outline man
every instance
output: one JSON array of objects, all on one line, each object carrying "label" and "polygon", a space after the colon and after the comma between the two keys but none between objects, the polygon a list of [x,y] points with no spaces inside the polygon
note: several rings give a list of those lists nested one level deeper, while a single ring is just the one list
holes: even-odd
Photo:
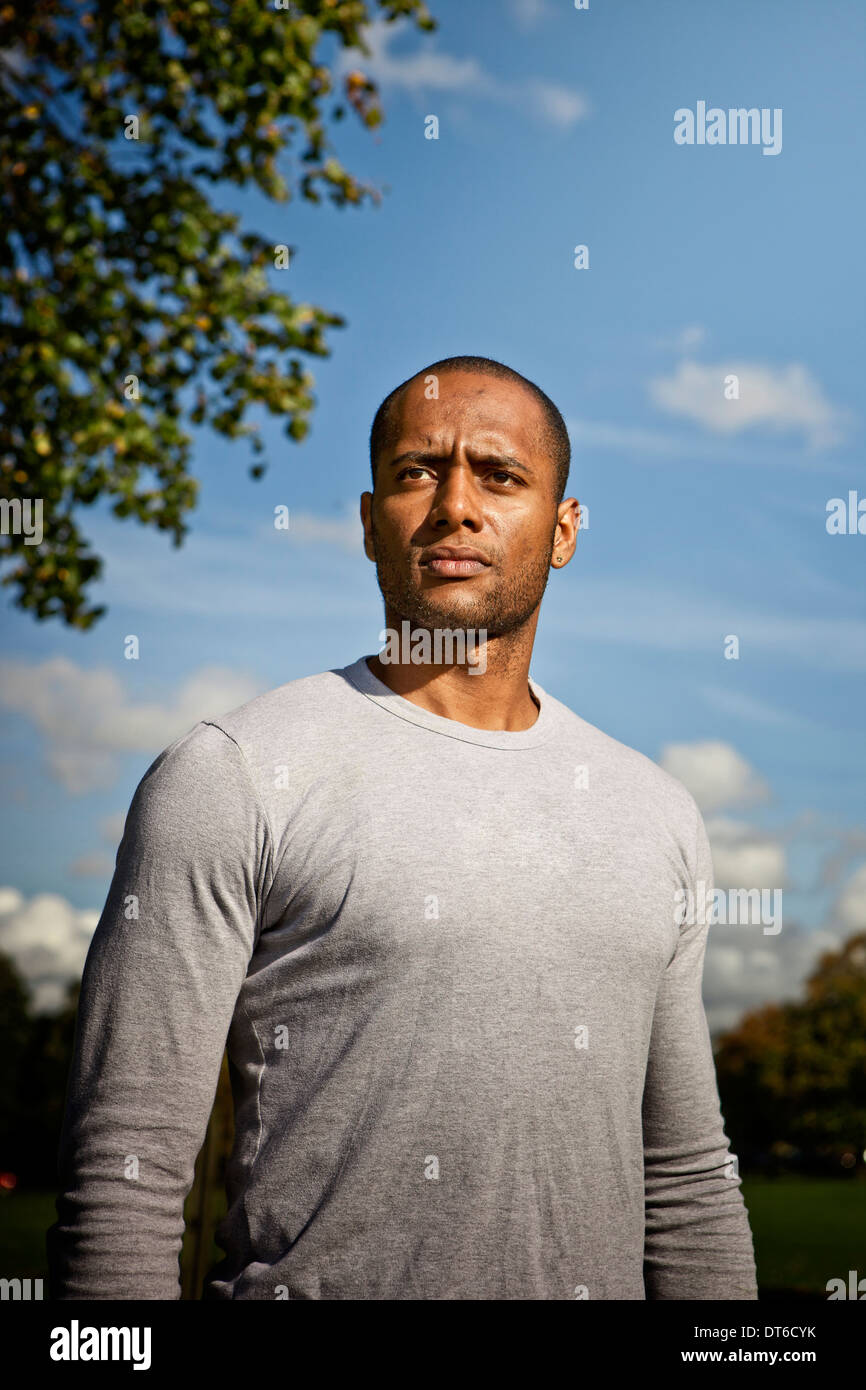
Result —
[{"label": "man", "polygon": [[[713,870],[703,822],[690,794],[652,762],[587,724],[528,677],[532,645],[549,572],[573,556],[580,506],[565,493],[570,447],[560,412],[532,382],[490,359],[452,358],[430,365],[385,398],[370,434],[373,489],[360,499],[366,554],[376,565],[390,635],[382,654],[287,684],[185,734],[156,759],[134,795],[109,896],[86,963],[61,1156],[64,1187],[51,1237],[55,1289],[61,1298],[177,1298],[182,1214],[228,1039],[237,1132],[228,1172],[228,1213],[217,1233],[227,1258],[212,1272],[205,1296],[222,1299],[756,1299],[755,1272],[748,1218],[723,1127],[700,985],[707,927],[685,921],[675,905]],[[444,634],[473,634],[456,661],[447,659]]]}]

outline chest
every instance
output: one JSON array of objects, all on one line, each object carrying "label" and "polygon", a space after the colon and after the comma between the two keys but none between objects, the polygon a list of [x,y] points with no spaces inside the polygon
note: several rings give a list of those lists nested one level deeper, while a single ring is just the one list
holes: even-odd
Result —
[{"label": "chest", "polygon": [[446,962],[454,988],[487,979],[498,988],[533,981],[555,990],[558,979],[583,988],[634,978],[652,989],[676,947],[675,894],[683,879],[676,847],[644,807],[632,804],[617,788],[582,783],[568,757],[537,770],[510,759],[479,758],[455,741],[433,770],[403,761],[375,767],[347,757],[338,770],[327,768],[282,803],[278,867],[268,898],[259,949],[266,961],[295,951],[327,968],[349,962],[375,978]]}]

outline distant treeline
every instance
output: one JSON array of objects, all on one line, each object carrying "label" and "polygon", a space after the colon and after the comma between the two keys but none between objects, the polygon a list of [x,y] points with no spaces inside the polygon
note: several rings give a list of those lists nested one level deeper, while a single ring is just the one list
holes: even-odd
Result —
[{"label": "distant treeline", "polygon": [[29,992],[12,959],[0,952],[0,1173],[14,1174],[19,1185],[31,1188],[50,1188],[56,1184],[58,1148],[72,1050],[79,991],[79,982],[70,985],[61,1011],[50,1015],[32,1013]]},{"label": "distant treeline", "polygon": [[726,1129],[743,1171],[779,1168],[863,1176],[866,1145],[866,931],[848,938],[838,951],[825,952],[805,984],[803,999],[750,1011],[736,1027],[717,1039],[716,1065]]}]

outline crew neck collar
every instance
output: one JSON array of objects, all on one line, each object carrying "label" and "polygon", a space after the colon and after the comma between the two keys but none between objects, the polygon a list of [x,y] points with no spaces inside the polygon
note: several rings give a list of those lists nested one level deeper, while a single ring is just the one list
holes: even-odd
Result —
[{"label": "crew neck collar", "polygon": [[535,723],[525,730],[515,731],[490,730],[473,727],[429,711],[394,692],[371,671],[366,661],[377,653],[371,653],[340,669],[338,673],[346,678],[358,691],[390,713],[404,720],[444,736],[485,747],[504,750],[529,748],[544,742],[553,732],[553,710],[550,696],[529,676],[529,687],[540,707]]}]

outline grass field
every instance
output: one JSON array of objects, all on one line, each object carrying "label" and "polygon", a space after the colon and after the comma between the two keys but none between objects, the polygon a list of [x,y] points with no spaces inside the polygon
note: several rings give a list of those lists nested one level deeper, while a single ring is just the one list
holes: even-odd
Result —
[{"label": "grass field", "polygon": [[[860,1181],[785,1177],[773,1179],[743,1177],[743,1190],[755,1241],[759,1287],[762,1298],[790,1295],[826,1299],[826,1281],[837,1276],[847,1280],[849,1269],[856,1269],[860,1278],[866,1277],[866,1183]],[[55,1220],[54,1193],[16,1191],[0,1194],[0,1277],[47,1277],[44,1243],[45,1230]]]},{"label": "grass field", "polygon": [[807,1293],[827,1299],[827,1280],[840,1277],[846,1280],[850,1269],[857,1269],[861,1278],[866,1276],[866,1182],[854,1179],[835,1180],[819,1178],[783,1177],[772,1179],[743,1177],[742,1188],[754,1236],[759,1289],[764,1295],[771,1290]]}]

